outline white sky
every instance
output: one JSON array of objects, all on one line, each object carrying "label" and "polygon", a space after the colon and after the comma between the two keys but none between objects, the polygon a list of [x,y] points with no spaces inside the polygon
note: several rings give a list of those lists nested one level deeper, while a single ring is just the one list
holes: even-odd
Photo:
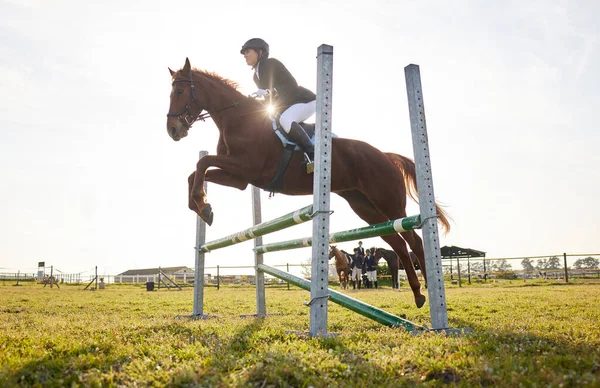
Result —
[{"label": "white sky", "polygon": [[[200,150],[216,151],[217,129],[211,121],[196,124],[187,138],[177,143],[168,138],[165,125],[171,84],[167,68],[180,69],[188,56],[193,66],[218,73],[240,83],[241,92],[250,94],[255,88],[239,49],[246,39],[260,36],[270,43],[272,56],[281,60],[301,84],[315,90],[317,47],[324,43],[334,46],[333,131],[340,136],[366,141],[383,150],[413,157],[403,67],[412,62],[421,66],[436,195],[454,219],[453,230],[441,242],[485,251],[492,257],[598,252],[600,182],[598,178],[600,163],[598,122],[600,79],[599,27],[600,3],[593,1],[457,1],[452,3],[425,1],[305,1],[301,4],[277,1],[140,1],[0,0],[0,272],[34,271],[39,260],[66,272],[81,272],[97,265],[101,274],[115,274],[131,268],[184,265],[194,266],[195,214],[187,209],[187,176],[193,171]],[[209,241],[251,226],[250,192],[211,185],[208,190],[216,221],[208,230]],[[207,255],[207,265],[252,265],[251,241]],[[263,192],[263,220],[271,219],[312,203],[312,198],[276,196],[269,200]],[[342,200],[332,194],[332,232],[365,225]],[[310,248],[266,255],[269,264],[298,263],[310,256]],[[263,238],[267,243],[311,235],[308,224]],[[385,246],[381,239],[369,239],[365,246]],[[407,214],[417,214],[417,205],[411,204]],[[339,244],[350,251],[356,242]]]}]

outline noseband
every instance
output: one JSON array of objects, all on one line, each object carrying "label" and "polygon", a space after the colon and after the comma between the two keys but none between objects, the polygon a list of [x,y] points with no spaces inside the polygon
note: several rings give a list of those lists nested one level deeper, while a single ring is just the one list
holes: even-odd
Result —
[{"label": "noseband", "polygon": [[[190,103],[187,103],[182,111],[175,113],[169,112],[166,117],[176,117],[190,128],[197,120],[205,121],[206,118],[210,117],[210,112],[202,113],[203,109],[199,104],[196,98],[195,93],[195,87],[192,76],[191,70],[189,74],[189,79],[177,79],[173,81],[172,86],[178,83],[189,83],[191,88],[191,103],[195,103],[198,108],[198,113],[194,115],[190,111]],[[217,113],[230,108],[239,106],[239,102],[235,102],[231,104],[214,112]]]}]

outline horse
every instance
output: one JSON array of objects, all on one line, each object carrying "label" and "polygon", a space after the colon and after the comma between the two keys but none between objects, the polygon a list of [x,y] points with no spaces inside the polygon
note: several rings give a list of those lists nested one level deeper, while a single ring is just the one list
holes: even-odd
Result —
[{"label": "horse", "polygon": [[[392,288],[397,289],[399,288],[398,271],[399,269],[406,270],[403,264],[399,259],[397,254],[393,251],[382,248],[375,248],[375,258],[377,263],[382,258],[386,261],[392,277]],[[412,267],[416,270],[422,269],[417,260],[416,262],[413,254],[408,254],[411,258],[412,263]]]},{"label": "horse", "polygon": [[[216,148],[216,155],[206,155],[197,162],[196,169],[188,178],[188,207],[210,226],[213,221],[214,214],[204,189],[205,181],[244,190],[250,184],[263,189],[268,187],[277,170],[283,145],[273,130],[271,121],[260,102],[237,91],[237,84],[214,73],[192,68],[187,57],[183,68],[177,71],[169,70],[172,82],[166,126],[168,135],[176,142],[186,137],[195,121],[210,115],[219,131],[219,138]],[[417,194],[415,164],[411,159],[394,153],[386,153],[362,141],[338,137],[332,139],[331,191],[345,199],[356,214],[370,225],[406,217],[407,193],[415,202]],[[407,276],[417,308],[423,307],[426,298],[421,292],[421,285],[412,266],[406,244],[415,252],[424,270],[424,252],[422,240],[414,230],[380,237],[398,254],[407,271]],[[313,191],[313,175],[308,174],[302,164],[304,160],[302,152],[295,152],[291,160],[280,192],[285,195],[310,195]],[[446,213],[436,204],[438,221],[447,232],[450,227]],[[375,185],[369,183],[385,181],[386,185]]]},{"label": "horse", "polygon": [[346,255],[342,252],[335,246],[331,245],[329,252],[329,259],[335,257],[336,271],[338,275],[340,283],[340,288],[347,289],[351,270],[349,261]]}]

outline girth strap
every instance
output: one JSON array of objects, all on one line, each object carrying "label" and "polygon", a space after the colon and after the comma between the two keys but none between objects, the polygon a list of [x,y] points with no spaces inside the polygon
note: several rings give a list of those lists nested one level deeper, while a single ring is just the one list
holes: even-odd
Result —
[{"label": "girth strap", "polygon": [[266,190],[270,192],[270,196],[271,196],[278,192],[281,192],[283,188],[284,176],[287,169],[291,161],[294,151],[296,144],[288,144],[283,148],[281,156],[275,176],[269,184],[266,189]]}]

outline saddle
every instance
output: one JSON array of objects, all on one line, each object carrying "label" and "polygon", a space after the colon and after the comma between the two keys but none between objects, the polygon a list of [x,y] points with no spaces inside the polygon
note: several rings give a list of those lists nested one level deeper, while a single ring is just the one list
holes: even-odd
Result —
[{"label": "saddle", "polygon": [[[280,192],[283,188],[283,183],[285,172],[286,172],[294,152],[297,151],[302,151],[301,147],[288,138],[286,132],[281,127],[277,119],[271,116],[273,130],[283,144],[282,153],[275,176],[271,181],[265,190],[270,192],[270,195]],[[315,143],[315,124],[300,122],[299,124],[302,126],[314,145]]]}]

